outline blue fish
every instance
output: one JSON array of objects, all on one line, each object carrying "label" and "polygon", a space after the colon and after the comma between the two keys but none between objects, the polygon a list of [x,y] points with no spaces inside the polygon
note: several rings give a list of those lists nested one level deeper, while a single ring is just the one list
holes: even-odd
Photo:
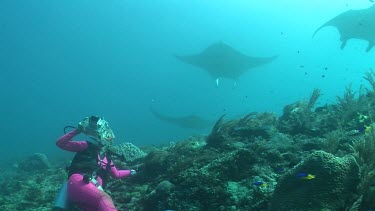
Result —
[{"label": "blue fish", "polygon": [[262,181],[256,181],[252,184],[255,186],[259,186],[257,187],[261,186],[259,187],[265,187],[268,185]]},{"label": "blue fish", "polygon": [[299,179],[306,179],[310,180],[311,179],[315,179],[315,175],[310,174],[306,173],[305,173],[301,172],[303,173],[299,173],[295,176]]}]

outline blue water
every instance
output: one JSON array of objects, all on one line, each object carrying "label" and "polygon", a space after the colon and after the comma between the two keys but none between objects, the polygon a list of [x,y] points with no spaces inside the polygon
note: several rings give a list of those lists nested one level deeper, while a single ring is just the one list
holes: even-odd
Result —
[{"label": "blue water", "polygon": [[[36,1],[2,0],[0,8],[0,51],[1,143],[0,152],[4,158],[17,158],[36,152],[46,153],[50,158],[64,153],[55,146],[56,139],[63,134],[62,129],[65,125],[76,125],[82,118],[93,114],[103,116],[108,120],[117,137],[117,144],[126,141],[140,146],[180,140],[192,135],[207,134],[209,130],[196,131],[177,127],[156,119],[149,111],[151,105],[161,112],[175,117],[194,113],[215,121],[224,112],[233,117],[253,111],[268,111],[281,114],[283,106],[300,99],[307,98],[314,88],[320,88],[323,94],[318,105],[335,102],[337,95],[342,95],[347,84],[351,83],[354,90],[363,82],[363,74],[373,67],[375,50],[366,53],[367,42],[351,39],[344,50],[340,49],[339,35],[336,29],[331,27],[324,28],[312,39],[313,32],[329,19],[346,10],[371,7],[371,1],[327,0],[306,1],[288,0],[266,1],[203,1],[199,0],[179,1],[99,1],[95,0],[77,1],[62,1],[40,0]],[[223,79],[217,88],[213,78],[202,70],[175,60],[174,54],[186,55],[199,52],[209,45],[221,41],[250,56],[267,56],[279,55],[278,59],[270,64],[250,70],[240,77],[235,87],[233,80]]]}]

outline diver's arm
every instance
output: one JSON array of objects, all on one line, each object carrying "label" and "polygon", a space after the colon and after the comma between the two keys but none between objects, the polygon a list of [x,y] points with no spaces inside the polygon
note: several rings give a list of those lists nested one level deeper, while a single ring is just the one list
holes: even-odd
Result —
[{"label": "diver's arm", "polygon": [[88,143],[85,141],[72,141],[72,138],[80,133],[80,131],[76,129],[64,135],[57,140],[56,145],[60,148],[68,151],[77,152],[85,150],[88,146]]},{"label": "diver's arm", "polygon": [[113,163],[112,161],[111,163],[111,174],[113,178],[120,179],[131,175],[131,170],[117,170],[117,169]]}]

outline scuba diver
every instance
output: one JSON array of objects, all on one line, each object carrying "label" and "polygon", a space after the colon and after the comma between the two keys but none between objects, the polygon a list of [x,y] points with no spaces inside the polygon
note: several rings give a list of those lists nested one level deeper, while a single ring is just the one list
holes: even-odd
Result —
[{"label": "scuba diver", "polygon": [[[108,176],[119,179],[135,174],[136,170],[118,170],[115,166],[111,159],[111,150],[108,149],[112,144],[115,137],[107,122],[103,118],[92,116],[86,118],[78,124],[77,128],[59,138],[56,143],[59,148],[76,153],[68,170],[68,180],[61,189],[57,200],[55,204],[55,210],[60,209],[66,209],[66,202],[76,204],[80,209],[90,211],[94,210],[101,211],[112,211],[117,210],[110,196],[104,190]],[[93,139],[93,142],[85,141],[73,141],[72,138],[81,133],[84,133]]]}]

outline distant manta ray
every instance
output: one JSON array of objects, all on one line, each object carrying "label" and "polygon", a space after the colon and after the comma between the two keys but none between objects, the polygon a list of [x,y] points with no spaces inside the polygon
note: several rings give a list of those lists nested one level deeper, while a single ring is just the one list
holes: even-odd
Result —
[{"label": "distant manta ray", "polygon": [[236,80],[247,70],[261,65],[269,63],[274,60],[277,56],[270,57],[264,58],[251,57],[244,54],[240,52],[228,45],[222,42],[217,43],[213,44],[208,47],[200,53],[193,55],[184,56],[180,56],[176,55],[176,58],[184,62],[201,68],[207,71],[216,81],[218,86],[219,78],[228,78]]},{"label": "distant manta ray", "polygon": [[195,115],[190,115],[178,117],[174,117],[165,115],[158,112],[152,108],[150,108],[151,113],[158,119],[162,121],[170,123],[184,128],[197,129],[205,129],[212,126],[214,122],[207,120]]},{"label": "distant manta ray", "polygon": [[328,26],[332,26],[337,28],[340,34],[340,39],[342,43],[341,46],[341,50],[345,47],[348,40],[351,39],[359,39],[368,41],[368,46],[366,50],[368,52],[374,47],[375,43],[375,4],[369,8],[357,10],[350,10],[342,13],[338,15],[324,24],[316,30],[313,36],[321,29]]}]

